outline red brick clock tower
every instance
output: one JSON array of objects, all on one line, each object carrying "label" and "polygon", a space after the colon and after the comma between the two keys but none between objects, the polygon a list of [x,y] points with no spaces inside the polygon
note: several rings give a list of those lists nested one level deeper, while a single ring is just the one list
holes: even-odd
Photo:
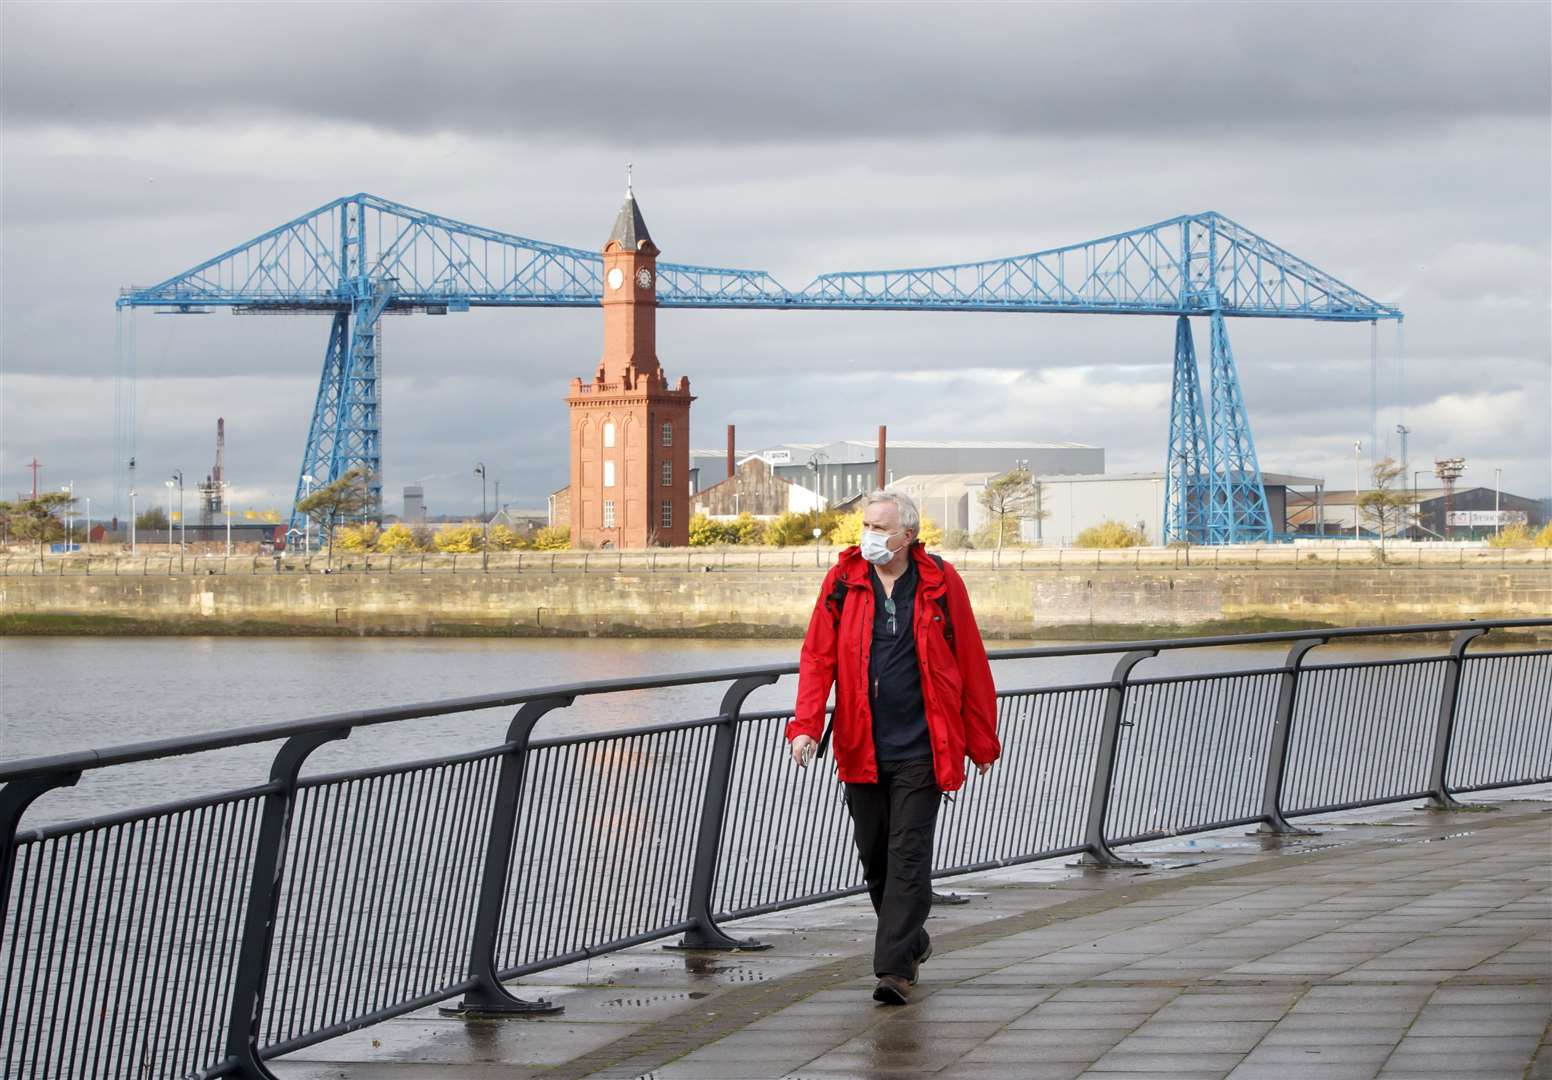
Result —
[{"label": "red brick clock tower", "polygon": [[591,380],[573,379],[567,401],[570,412],[570,510],[572,543],[617,548],[688,545],[689,411],[693,399],[686,376],[670,387],[655,352],[656,258],[660,251],[653,243],[629,185],[624,202],[603,250],[604,354]]}]

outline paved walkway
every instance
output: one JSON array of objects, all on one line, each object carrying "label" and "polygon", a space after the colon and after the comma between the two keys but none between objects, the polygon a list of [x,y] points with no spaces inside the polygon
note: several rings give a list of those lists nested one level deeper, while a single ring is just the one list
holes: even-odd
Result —
[{"label": "paved walkway", "polygon": [[871,912],[856,899],[740,923],[737,932],[772,942],[772,951],[754,954],[676,954],[651,946],[559,970],[517,992],[555,997],[568,1007],[559,1019],[472,1023],[440,1018],[431,1010],[375,1027],[275,1063],[284,1080],[492,1080],[496,1077],[827,1080],[930,1075],[943,1078],[1246,1080],[1552,1080],[1552,801],[1543,794],[1500,801],[1501,811],[1439,814],[1407,808],[1377,809],[1322,818],[1315,837],[1268,843],[1236,831],[1147,845],[1147,871],[1083,871],[1049,863],[968,877],[952,883],[973,902],[934,910],[935,952],[911,1006],[889,1009],[870,1001]]}]

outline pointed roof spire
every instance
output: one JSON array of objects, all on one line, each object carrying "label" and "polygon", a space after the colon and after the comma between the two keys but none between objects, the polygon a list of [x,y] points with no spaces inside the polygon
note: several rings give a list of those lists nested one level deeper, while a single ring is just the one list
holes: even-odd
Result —
[{"label": "pointed roof spire", "polygon": [[639,208],[634,198],[632,176],[633,165],[627,162],[627,188],[624,202],[618,214],[607,242],[616,242],[624,249],[630,251],[638,251],[642,241],[655,248]]}]

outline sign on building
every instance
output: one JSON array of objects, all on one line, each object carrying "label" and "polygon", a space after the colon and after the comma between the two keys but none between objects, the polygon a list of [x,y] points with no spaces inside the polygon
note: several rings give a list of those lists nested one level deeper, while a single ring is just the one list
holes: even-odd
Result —
[{"label": "sign on building", "polygon": [[787,465],[791,463],[791,450],[770,450],[764,452],[760,455],[768,464],[775,465]]},{"label": "sign on building", "polygon": [[1498,511],[1452,511],[1447,516],[1446,524],[1450,527],[1492,527],[1510,525],[1528,525],[1528,516],[1525,511],[1502,510]]}]

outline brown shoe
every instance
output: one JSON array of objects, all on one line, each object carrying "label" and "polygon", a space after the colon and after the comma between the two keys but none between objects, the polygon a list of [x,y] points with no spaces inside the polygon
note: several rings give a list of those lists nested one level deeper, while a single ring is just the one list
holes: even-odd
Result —
[{"label": "brown shoe", "polygon": [[923,952],[913,960],[911,975],[909,979],[909,985],[914,987],[918,983],[920,965],[932,957],[932,946],[930,941]]},{"label": "brown shoe", "polygon": [[881,975],[872,995],[875,1001],[888,1005],[904,1005],[909,1003],[910,987],[906,979],[893,975]]}]

